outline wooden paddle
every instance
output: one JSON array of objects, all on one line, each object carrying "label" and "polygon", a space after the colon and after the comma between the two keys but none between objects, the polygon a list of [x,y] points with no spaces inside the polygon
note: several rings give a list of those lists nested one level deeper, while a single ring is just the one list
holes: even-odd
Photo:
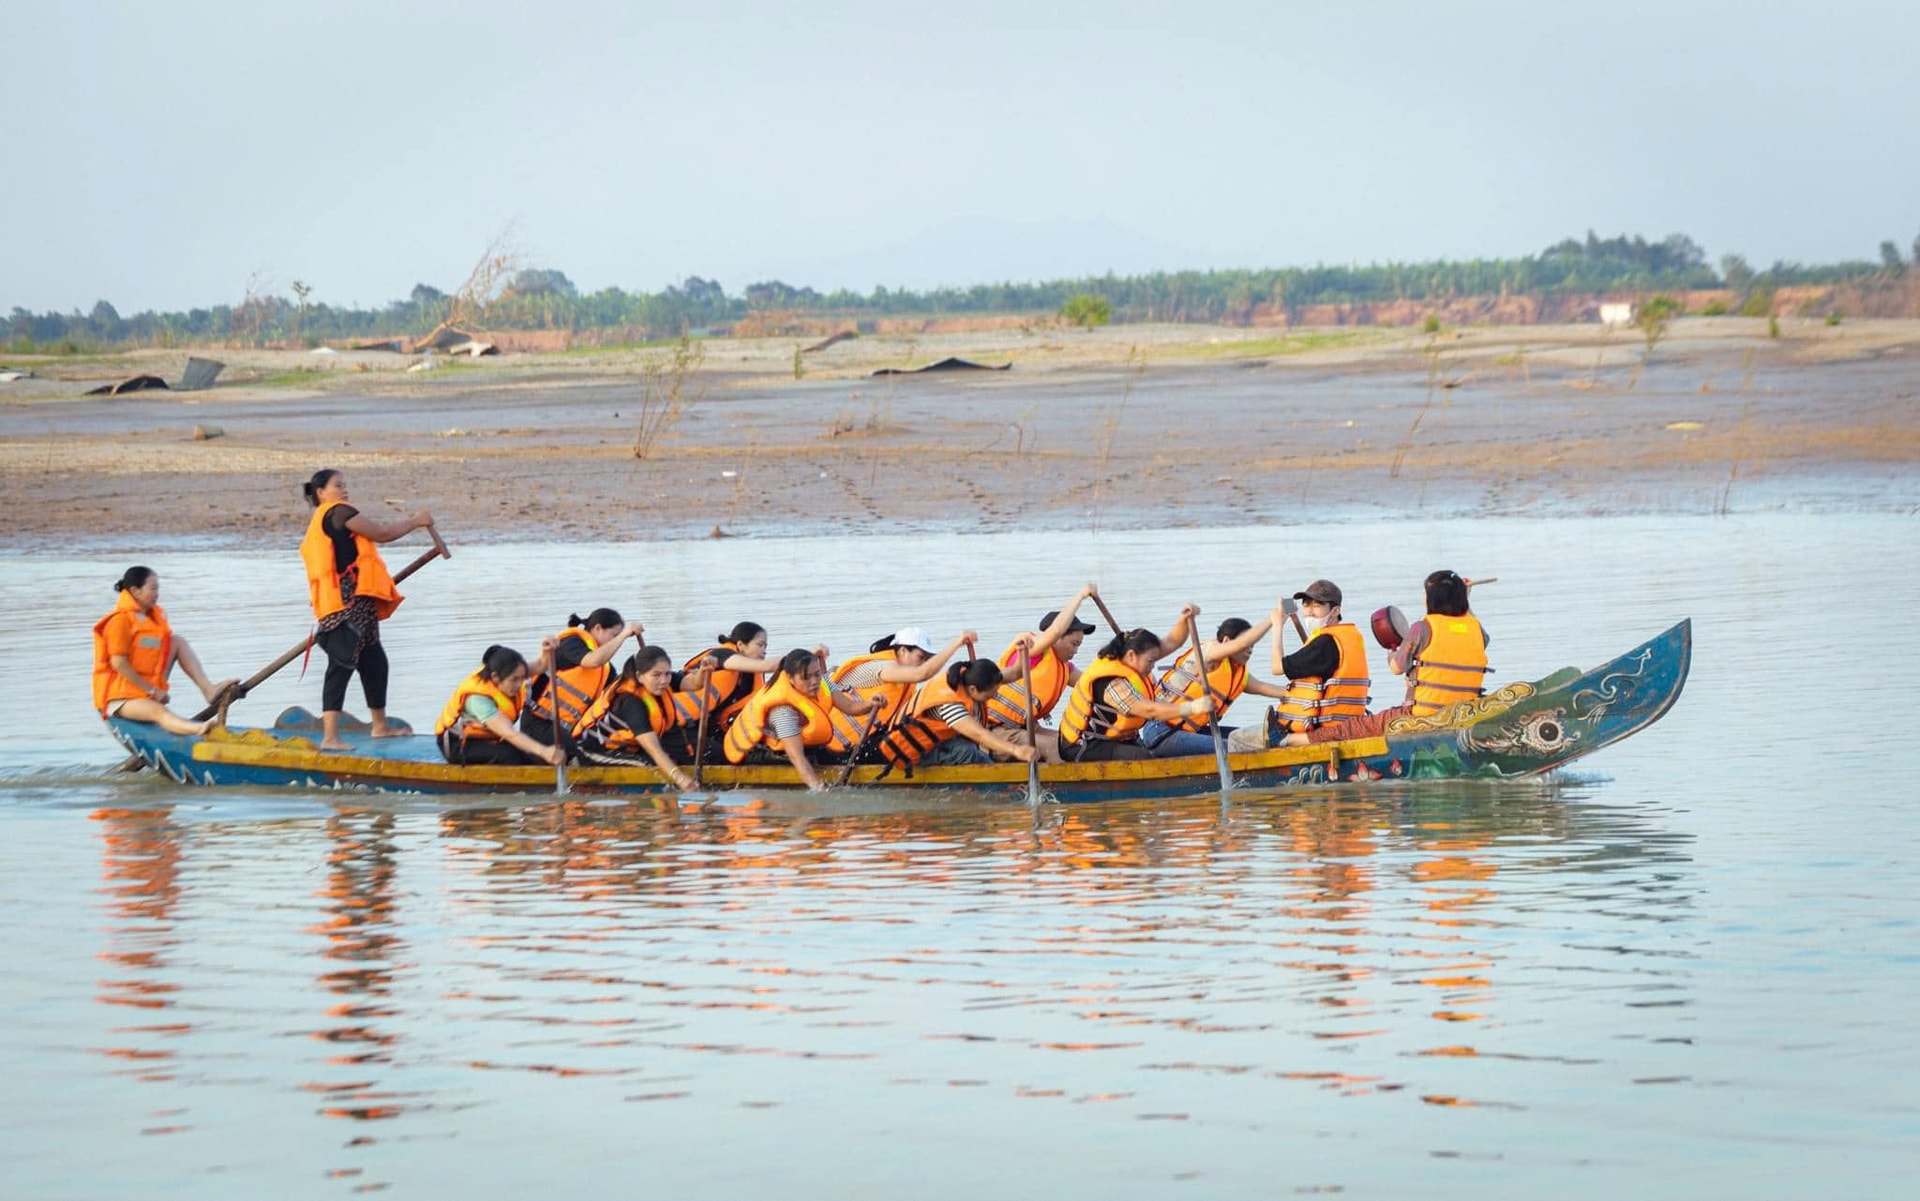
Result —
[{"label": "wooden paddle", "polygon": [[1291,622],[1303,644],[1308,640],[1308,634],[1298,614],[1298,603],[1296,598],[1284,598],[1281,603],[1282,611]]},{"label": "wooden paddle", "polygon": [[1091,597],[1094,602],[1114,633],[1118,635],[1126,633],[1114,617],[1102,598],[1097,593]]},{"label": "wooden paddle", "polygon": [[844,787],[848,782],[853,770],[862,754],[868,746],[869,740],[878,722],[881,712],[881,706],[876,702],[875,708],[870,715],[858,741],[849,751],[844,764],[835,782],[835,787]]},{"label": "wooden paddle", "polygon": [[[306,654],[316,640],[317,630],[243,682],[222,690],[190,720],[201,721],[218,716],[222,725],[226,725],[227,709],[234,701],[245,698],[251,691],[296,659]],[[396,586],[433,560],[451,557],[451,553],[433,525],[425,527],[435,547],[421,555],[392,577]],[[118,766],[117,772],[136,772],[147,766],[144,756],[132,755]]]},{"label": "wooden paddle", "polygon": [[[1215,713],[1210,715],[1209,724],[1220,780],[1221,793],[1223,802],[1230,792],[1233,782],[1224,739],[1217,719],[1219,711],[1217,707]],[[1221,696],[1211,683],[1197,620],[1190,622],[1190,634],[1197,665],[1205,691],[1216,697],[1216,706],[1222,706],[1227,698]]]},{"label": "wooden paddle", "polygon": [[1037,809],[1042,803],[1042,795],[1039,778],[1039,759],[1036,726],[1035,700],[1031,684],[1031,659],[1030,648],[1023,646],[1021,654],[1021,677],[1025,700],[1025,727],[1032,756],[1028,762],[1027,782],[1028,786],[1027,801],[1030,808]]},{"label": "wooden paddle", "polygon": [[693,779],[696,791],[702,786],[705,751],[709,726],[709,712],[711,707],[708,690],[711,683],[712,663],[708,658],[709,667],[708,684],[702,686],[700,693],[701,701],[694,752]]},{"label": "wooden paddle", "polygon": [[557,644],[549,658],[546,676],[547,694],[551,698],[554,715],[552,726],[554,734],[554,747],[561,752],[560,762],[556,765],[555,796],[566,796],[569,790],[566,765],[565,737],[556,688],[556,675],[555,662],[557,651]]}]

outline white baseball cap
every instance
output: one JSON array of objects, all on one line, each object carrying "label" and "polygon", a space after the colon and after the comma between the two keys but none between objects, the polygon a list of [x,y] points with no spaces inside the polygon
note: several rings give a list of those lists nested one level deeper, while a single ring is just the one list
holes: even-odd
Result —
[{"label": "white baseball cap", "polygon": [[931,654],[936,648],[931,634],[923,627],[906,627],[893,634],[893,644],[895,648],[911,647],[921,649]]}]

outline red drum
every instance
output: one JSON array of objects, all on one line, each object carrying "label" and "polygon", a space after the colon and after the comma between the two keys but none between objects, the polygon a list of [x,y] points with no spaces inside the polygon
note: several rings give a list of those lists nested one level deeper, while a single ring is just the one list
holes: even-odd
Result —
[{"label": "red drum", "polygon": [[1375,611],[1371,617],[1371,626],[1374,637],[1379,644],[1390,651],[1395,649],[1403,642],[1410,627],[1403,613],[1397,607],[1389,606]]}]

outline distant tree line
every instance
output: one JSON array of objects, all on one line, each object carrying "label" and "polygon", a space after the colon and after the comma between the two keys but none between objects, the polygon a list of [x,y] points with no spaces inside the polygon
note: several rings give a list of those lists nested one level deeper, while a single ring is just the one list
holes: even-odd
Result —
[{"label": "distant tree line", "polygon": [[[780,312],[868,317],[1051,313],[1091,296],[1105,301],[1115,322],[1244,320],[1256,307],[1395,301],[1443,301],[1472,296],[1655,291],[1727,287],[1741,304],[1783,286],[1886,283],[1904,276],[1920,257],[1920,236],[1906,258],[1893,240],[1881,243],[1879,260],[1810,265],[1782,262],[1757,271],[1738,255],[1723,256],[1717,272],[1698,243],[1679,233],[1654,243],[1637,236],[1602,239],[1590,231],[1584,240],[1571,238],[1521,258],[1242,270],[1183,271],[915,290],[876,287],[870,294],[843,289],[824,293],[774,280],[754,283],[732,296],[718,282],[694,276],[654,294],[611,288],[584,294],[559,269],[520,269],[487,308],[485,326],[494,329],[624,330],[641,339],[724,327],[753,313]],[[455,298],[423,282],[403,299],[373,309],[309,303],[311,288],[295,281],[296,298],[249,293],[240,304],[123,316],[105,299],[86,311],[34,313],[16,306],[0,330],[0,340],[16,351],[223,342],[344,343],[383,336],[426,333],[453,313]]]}]

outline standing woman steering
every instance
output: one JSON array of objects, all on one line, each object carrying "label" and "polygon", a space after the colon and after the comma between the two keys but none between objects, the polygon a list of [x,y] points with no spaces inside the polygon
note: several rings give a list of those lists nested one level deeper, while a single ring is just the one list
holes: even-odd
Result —
[{"label": "standing woman steering", "polygon": [[318,624],[314,642],[328,655],[322,698],[322,750],[349,750],[338,734],[348,681],[358,671],[370,715],[372,738],[408,735],[409,729],[390,727],[386,715],[389,663],[380,641],[379,625],[402,601],[377,547],[434,523],[425,509],[401,520],[383,521],[367,516],[351,505],[343,475],[336,469],[320,469],[303,485],[305,497],[314,510],[300,549],[310,589],[310,599]]}]

